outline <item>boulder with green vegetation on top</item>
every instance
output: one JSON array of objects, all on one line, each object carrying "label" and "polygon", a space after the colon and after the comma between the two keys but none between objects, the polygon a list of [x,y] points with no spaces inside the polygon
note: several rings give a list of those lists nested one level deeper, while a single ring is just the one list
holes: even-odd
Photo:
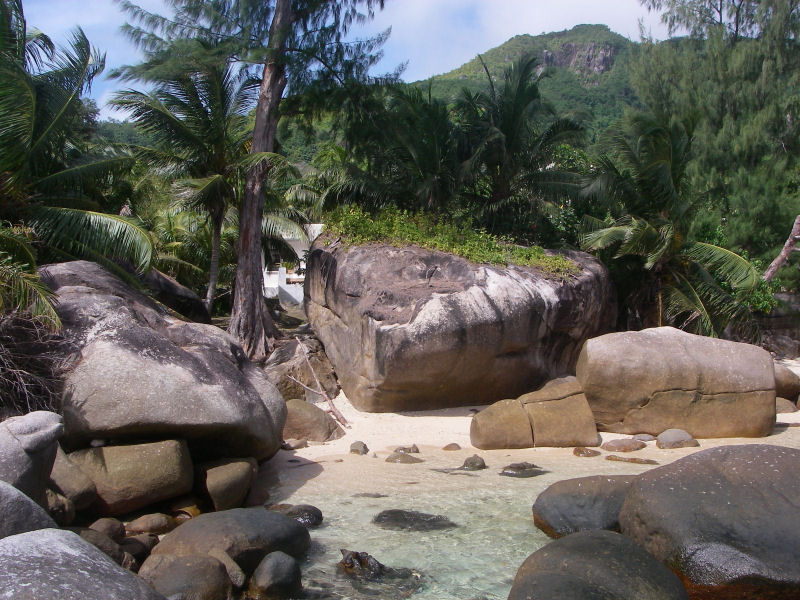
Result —
[{"label": "boulder with green vegetation on top", "polygon": [[[335,237],[335,231],[315,243],[309,255],[305,286],[305,307],[310,322],[335,369],[347,397],[361,410],[372,412],[431,409],[489,403],[523,394],[554,378],[572,373],[583,341],[607,331],[615,321],[616,311],[613,288],[606,268],[590,255],[574,251],[551,256],[540,249],[527,249],[521,258],[528,266],[472,262],[454,254],[407,244],[367,243],[347,246],[353,240]],[[501,260],[494,253],[475,253],[479,260]]]}]

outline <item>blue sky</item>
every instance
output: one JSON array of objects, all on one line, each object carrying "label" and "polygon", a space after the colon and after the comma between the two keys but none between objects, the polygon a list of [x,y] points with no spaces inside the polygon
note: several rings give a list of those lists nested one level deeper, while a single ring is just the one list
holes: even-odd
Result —
[{"label": "blue sky", "polygon": [[[518,34],[535,34],[566,29],[582,23],[600,23],[608,25],[611,29],[634,40],[639,38],[640,19],[648,32],[657,38],[665,38],[668,34],[656,15],[648,12],[635,0],[386,0],[385,9],[377,13],[375,19],[362,30],[354,30],[352,35],[366,35],[391,27],[392,33],[384,49],[385,57],[378,72],[391,71],[396,65],[407,62],[404,80],[413,81],[451,70],[472,59],[475,55],[498,45]],[[65,43],[72,27],[79,25],[84,29],[91,43],[107,53],[107,68],[136,62],[138,52],[118,30],[126,19],[113,0],[23,0],[28,24],[48,34],[58,43]],[[92,95],[102,107],[106,100],[120,84],[103,77],[95,83]],[[139,5],[150,10],[158,10],[163,6],[161,0],[139,0]],[[103,108],[102,115],[109,116],[109,112]]]}]

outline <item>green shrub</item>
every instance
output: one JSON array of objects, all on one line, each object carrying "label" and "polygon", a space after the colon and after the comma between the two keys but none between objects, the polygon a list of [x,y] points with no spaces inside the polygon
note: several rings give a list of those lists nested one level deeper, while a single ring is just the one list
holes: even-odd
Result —
[{"label": "green shrub", "polygon": [[548,256],[539,246],[523,247],[506,243],[483,231],[476,231],[467,226],[461,226],[440,220],[427,213],[411,213],[394,208],[386,209],[376,215],[372,215],[354,206],[346,206],[335,209],[326,218],[326,238],[331,239],[340,237],[346,245],[362,245],[372,243],[384,243],[396,246],[413,245],[454,254],[476,263],[529,266],[539,269],[548,276],[562,278],[577,274],[581,269],[574,263],[563,256]]}]

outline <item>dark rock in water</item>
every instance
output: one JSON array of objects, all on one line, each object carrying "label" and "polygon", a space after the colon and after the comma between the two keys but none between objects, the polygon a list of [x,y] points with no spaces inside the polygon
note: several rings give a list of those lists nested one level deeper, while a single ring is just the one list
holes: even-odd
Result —
[{"label": "dark rock in water", "polygon": [[350,449],[350,453],[361,455],[366,455],[369,451],[369,449],[365,443],[361,441],[356,441],[351,444]]},{"label": "dark rock in water", "polygon": [[389,509],[381,512],[374,517],[372,522],[382,528],[392,530],[401,530],[421,532],[447,529],[457,527],[458,525],[445,516],[429,514],[415,511],[398,509]]},{"label": "dark rock in water", "polygon": [[661,449],[666,449],[690,447],[698,447],[700,444],[692,435],[685,431],[680,429],[667,429],[658,435],[657,440],[657,447]]},{"label": "dark rock in water", "polygon": [[187,521],[165,536],[155,548],[151,556],[171,554],[179,556],[204,555],[215,549],[225,551],[247,573],[251,573],[268,553],[279,550],[296,557],[303,556],[310,544],[310,537],[307,529],[288,517],[259,507],[234,509],[216,513],[205,513]]},{"label": "dark rock in water", "polygon": [[650,465],[659,465],[658,461],[651,459],[646,459],[638,457],[623,457],[615,455],[608,455],[604,458],[610,461],[623,462],[635,464]]},{"label": "dark rock in water", "polygon": [[416,444],[412,444],[411,446],[401,447],[396,448],[394,451],[396,453],[419,453],[419,450]]},{"label": "dark rock in water", "polygon": [[448,444],[441,449],[444,451],[456,451],[461,449],[460,445],[456,443],[450,443]]},{"label": "dark rock in water", "polygon": [[483,458],[476,454],[466,459],[460,469],[467,471],[473,471],[482,470],[488,468]]},{"label": "dark rock in water", "polygon": [[300,567],[296,559],[280,551],[268,554],[259,564],[250,580],[250,594],[255,598],[269,598],[270,600],[284,598],[296,598],[301,592],[302,587]]},{"label": "dark rock in water", "polygon": [[21,491],[40,505],[46,506],[46,489],[57,451],[59,438],[63,432],[62,417],[54,412],[44,411],[35,411],[22,416],[10,417],[0,423],[0,481],[5,481]]},{"label": "dark rock in water", "polygon": [[40,529],[57,528],[56,524],[43,508],[26,495],[8,483],[0,480],[0,539],[10,536]]},{"label": "dark rock in water", "polygon": [[665,566],[632,541],[617,533],[599,530],[575,533],[551,542],[529,556],[517,572],[508,600],[645,600],[688,600],[688,596],[679,579]]},{"label": "dark rock in water", "polygon": [[296,521],[300,524],[308,528],[315,528],[321,525],[323,521],[323,515],[320,509],[312,505],[302,504],[297,505],[285,504],[277,504],[267,508],[272,511],[278,512]]},{"label": "dark rock in water", "polygon": [[17,600],[166,600],[163,596],[134,574],[122,568],[101,551],[71,531],[53,529],[44,529],[6,537],[0,541],[0,594],[5,598]]},{"label": "dark rock in water", "polygon": [[595,457],[601,454],[598,450],[591,449],[584,447],[575,447],[573,450],[573,454],[578,457]]},{"label": "dark rock in water", "polygon": [[602,445],[602,449],[611,452],[630,452],[640,450],[647,447],[646,443],[640,440],[629,438],[625,439],[616,439],[608,441]]},{"label": "dark rock in water", "polygon": [[620,515],[620,525],[623,533],[679,574],[693,598],[712,598],[722,600],[746,598],[781,599],[800,598],[800,578],[798,510],[800,494],[800,450],[777,446],[752,444],[720,447],[701,451],[640,475],[631,485]]},{"label": "dark rock in water", "polygon": [[420,463],[424,462],[424,460],[413,456],[409,454],[400,452],[394,452],[388,456],[385,460],[385,462],[393,463],[406,464],[413,464]]},{"label": "dark rock in water", "polygon": [[570,479],[556,482],[543,491],[537,498],[532,508],[534,525],[551,537],[558,538],[578,531],[603,529],[619,532],[619,514],[629,487],[635,476],[623,475],[621,476],[593,476]]},{"label": "dark rock in water", "polygon": [[357,493],[352,495],[352,497],[357,498],[385,498],[390,497],[386,494],[366,492]]},{"label": "dark rock in water", "polygon": [[170,599],[175,598],[183,600],[218,600],[230,597],[231,584],[224,566],[216,559],[210,556],[167,556],[151,555],[142,566],[138,575],[156,590]]},{"label": "dark rock in water", "polygon": [[418,587],[420,580],[420,575],[407,568],[392,568],[384,565],[368,553],[340,549],[343,558],[337,565],[341,571],[354,578],[371,581],[402,580],[412,584],[414,588]]},{"label": "dark rock in water", "polygon": [[534,464],[526,462],[522,462],[520,463],[513,463],[503,468],[499,475],[503,476],[525,478],[534,477],[549,472]]},{"label": "dark rock in water", "polygon": [[342,243],[323,246],[320,239],[309,252],[305,285],[305,307],[308,318],[329,356],[349,400],[361,411],[385,412],[442,408],[470,403],[481,404],[519,395],[555,376],[570,371],[585,340],[605,330],[614,322],[616,310],[613,287],[606,269],[597,259],[581,252],[562,252],[581,269],[573,278],[549,278],[535,268],[515,266],[504,267],[472,263],[454,255],[407,245],[399,248],[384,244],[345,247]]}]

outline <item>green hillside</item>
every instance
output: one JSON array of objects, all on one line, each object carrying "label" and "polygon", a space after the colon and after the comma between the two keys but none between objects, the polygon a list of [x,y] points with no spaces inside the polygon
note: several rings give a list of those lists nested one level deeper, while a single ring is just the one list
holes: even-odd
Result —
[{"label": "green hillside", "polygon": [[[480,54],[494,80],[498,80],[511,62],[523,54],[534,54],[550,72],[540,87],[543,95],[560,114],[569,113],[587,114],[591,140],[622,115],[626,106],[639,106],[639,102],[630,84],[628,67],[632,51],[637,44],[613,32],[605,25],[580,25],[568,30],[535,36],[518,35],[499,46]],[[432,78],[432,92],[435,96],[449,101],[455,99],[464,87],[474,91],[486,88],[486,75],[478,57],[452,71]]]}]

